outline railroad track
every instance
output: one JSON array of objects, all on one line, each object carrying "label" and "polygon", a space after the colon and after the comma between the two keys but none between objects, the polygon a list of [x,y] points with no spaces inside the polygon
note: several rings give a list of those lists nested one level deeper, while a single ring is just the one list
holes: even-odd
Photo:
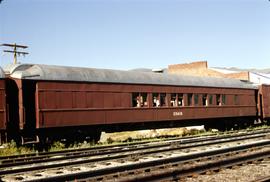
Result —
[{"label": "railroad track", "polygon": [[86,153],[96,153],[94,154],[104,153],[107,151],[114,151],[112,150],[119,151],[125,149],[131,148],[144,147],[148,146],[149,144],[158,143],[162,142],[164,144],[161,145],[168,145],[173,142],[191,143],[192,142],[202,141],[214,139],[218,136],[219,137],[229,137],[234,136],[237,134],[239,136],[245,136],[255,134],[267,134],[270,130],[270,129],[258,129],[260,130],[249,131],[243,130],[245,131],[234,131],[219,133],[215,133],[207,135],[199,136],[176,137],[172,138],[156,140],[152,141],[142,141],[131,143],[127,143],[102,146],[98,146],[86,148],[74,149],[69,149],[60,151],[46,152],[41,152],[25,154],[18,155],[4,156],[0,156],[0,164],[12,163],[26,161],[33,161],[37,162],[37,160],[49,158],[62,155],[69,156],[81,154]]},{"label": "railroad track", "polygon": [[[34,164],[47,162],[68,160],[73,159],[87,157],[97,157],[96,159],[92,158],[91,161],[94,162],[98,160],[108,160],[122,157],[118,155],[114,156],[106,156],[101,159],[98,156],[105,155],[120,154],[127,155],[127,153],[145,150],[151,150],[147,152],[152,154],[153,150],[162,152],[173,149],[177,150],[192,147],[202,146],[224,142],[232,141],[236,141],[240,140],[264,137],[267,135],[268,131],[256,131],[258,132],[246,133],[242,133],[235,135],[209,136],[204,137],[186,138],[170,140],[157,143],[130,145],[132,146],[118,146],[110,148],[107,147],[103,148],[93,148],[87,149],[58,152],[46,153],[48,155],[32,156],[21,158],[17,158],[0,160],[0,175],[2,175],[14,172],[22,172],[23,168],[18,169],[11,168],[14,166],[32,165]],[[34,169],[41,169],[43,168],[36,165],[31,167]],[[57,165],[63,165],[61,164],[55,164],[51,167],[57,167]]]},{"label": "railroad track", "polygon": [[181,162],[189,160],[192,161],[196,158],[200,158],[204,156],[223,154],[237,149],[238,152],[242,150],[247,150],[251,147],[255,147],[270,146],[270,139],[264,139],[269,131],[259,131],[251,133],[245,133],[237,134],[233,136],[229,135],[219,136],[211,136],[204,138],[191,138],[183,140],[175,140],[145,145],[138,146],[129,148],[126,146],[120,150],[114,150],[110,151],[106,150],[102,152],[90,153],[79,155],[65,156],[55,156],[46,161],[45,159],[29,162],[29,161],[10,163],[3,163],[0,169],[0,173],[2,176],[1,180],[5,181],[16,180],[34,181],[38,180],[57,181],[64,181],[77,178],[93,178],[87,180],[95,180],[112,179],[116,178],[115,173],[119,173],[118,177],[126,176],[120,173],[127,171],[130,177],[133,174],[137,174],[139,173],[132,170],[139,171],[140,168],[148,168],[146,171],[160,165],[168,164],[169,165],[173,162],[177,161]]},{"label": "railroad track", "polygon": [[[221,150],[216,153],[210,153],[209,155],[205,155],[197,156],[195,161],[194,159],[175,162],[169,164],[156,166],[153,168],[148,168],[140,169],[141,171],[136,170],[136,177],[122,174],[117,180],[119,182],[123,181],[127,182],[142,181],[175,181],[183,179],[187,177],[193,177],[197,175],[210,173],[214,173],[218,172],[224,168],[231,168],[235,166],[262,160],[266,158],[270,158],[270,145],[268,145],[268,149],[264,149],[263,147],[253,146],[249,146],[253,148],[251,150],[245,147],[241,149],[237,147],[228,149],[225,151]],[[106,181],[114,181],[117,176],[105,176],[107,177]],[[268,178],[266,177],[261,179],[262,181]],[[94,181],[94,179],[88,181]]]},{"label": "railroad track", "polygon": [[[232,182],[230,181],[256,182],[269,181],[270,165],[270,157],[266,155],[265,158],[261,155],[252,158],[248,160],[241,160],[242,157],[243,159],[243,153],[241,157],[241,155],[237,154],[239,157],[238,159],[236,155],[232,157],[236,158],[234,163],[229,163],[226,165],[221,165],[219,164],[215,169],[211,170],[211,168],[205,168],[208,169],[200,172],[202,173],[195,173],[188,177],[183,179],[186,182],[209,181],[215,181]],[[246,156],[251,154],[247,153],[246,153]],[[230,160],[228,159],[224,158],[226,159],[224,160]],[[238,161],[237,163],[235,162]]]},{"label": "railroad track", "polygon": [[199,136],[193,136],[177,137],[165,139],[159,139],[152,141],[141,141],[130,143],[115,144],[109,145],[98,146],[86,148],[73,149],[69,149],[60,151],[46,152],[40,152],[25,154],[18,155],[4,156],[0,156],[0,164],[14,162],[25,161],[29,161],[44,158],[49,158],[54,156],[65,155],[69,155],[87,152],[93,151],[93,153],[98,153],[106,150],[110,150],[113,148],[117,150],[121,150],[121,148],[135,148],[138,146],[142,146],[143,144],[147,145],[150,143],[167,142],[169,143],[175,141],[179,141],[179,140],[187,143],[190,142],[201,140],[205,140],[207,137],[212,138],[210,137],[222,136],[226,136],[230,137],[230,135],[240,134],[239,135],[239,136],[248,134],[250,135],[254,133],[255,134],[262,134],[266,133],[270,131],[270,129],[256,129],[258,130],[249,131],[245,130],[239,131],[234,131],[215,133]]},{"label": "railroad track", "polygon": [[264,177],[258,178],[255,180],[250,182],[269,182],[270,180],[270,176],[266,176]]}]

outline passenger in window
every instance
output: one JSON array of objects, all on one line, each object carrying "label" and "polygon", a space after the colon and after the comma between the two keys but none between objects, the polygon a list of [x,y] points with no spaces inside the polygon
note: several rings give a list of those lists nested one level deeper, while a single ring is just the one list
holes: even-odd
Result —
[{"label": "passenger in window", "polygon": [[147,97],[148,99],[147,93],[141,93],[141,103],[142,107],[147,107],[148,105]]},{"label": "passenger in window", "polygon": [[177,101],[175,100],[171,100],[171,106],[176,107],[177,105]]},{"label": "passenger in window", "polygon": [[182,104],[181,100],[178,100],[178,106],[182,106]]},{"label": "passenger in window", "polygon": [[144,97],[140,96],[140,100],[139,100],[142,108],[144,105],[143,98]]},{"label": "passenger in window", "polygon": [[202,97],[203,101],[203,106],[208,106],[208,104],[207,95],[203,95],[203,99]]},{"label": "passenger in window", "polygon": [[160,105],[160,103],[158,99],[156,98],[158,97],[154,97],[153,102],[153,106],[155,107],[159,107]]},{"label": "passenger in window", "polygon": [[173,105],[174,107],[174,102],[176,102],[172,100],[170,102],[172,107]]},{"label": "passenger in window", "polygon": [[176,107],[177,106],[177,102],[176,95],[175,93],[170,95],[172,96],[171,97],[170,106]]},{"label": "passenger in window", "polygon": [[166,94],[162,93],[161,95],[160,93],[160,106],[166,106]]},{"label": "passenger in window", "polygon": [[179,107],[184,106],[184,103],[183,94],[178,94],[178,106],[181,106]]},{"label": "passenger in window", "polygon": [[156,103],[157,99],[156,97],[153,97],[153,106],[156,107]]},{"label": "passenger in window", "polygon": [[142,106],[140,104],[140,97],[138,95],[136,99],[137,103],[137,107],[138,107]]},{"label": "passenger in window", "polygon": [[156,102],[156,106],[159,107],[160,106],[160,102],[157,98]]},{"label": "passenger in window", "polygon": [[173,106],[175,107],[179,106],[177,104],[177,100],[176,99],[173,103]]},{"label": "passenger in window", "polygon": [[220,106],[222,105],[221,100],[221,98],[219,94],[218,94],[216,98],[217,100],[217,105]]},{"label": "passenger in window", "polygon": [[147,100],[145,103],[144,101],[144,106],[148,106]]}]

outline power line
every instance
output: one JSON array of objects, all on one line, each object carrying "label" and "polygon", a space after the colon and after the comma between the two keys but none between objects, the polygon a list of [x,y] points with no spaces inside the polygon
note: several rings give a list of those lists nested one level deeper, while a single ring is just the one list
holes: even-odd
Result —
[{"label": "power line", "polygon": [[12,53],[13,53],[14,57],[14,64],[17,64],[17,54],[18,56],[22,55],[24,56],[30,53],[26,52],[16,50],[19,48],[22,49],[25,49],[29,47],[24,45],[19,45],[15,43],[16,44],[1,44],[0,46],[9,47],[13,48],[13,50],[3,50],[3,52]]}]

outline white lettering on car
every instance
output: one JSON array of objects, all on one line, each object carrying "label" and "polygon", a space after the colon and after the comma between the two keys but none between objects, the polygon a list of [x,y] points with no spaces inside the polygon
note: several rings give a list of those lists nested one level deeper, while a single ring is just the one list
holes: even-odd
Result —
[{"label": "white lettering on car", "polygon": [[176,112],[173,112],[173,116],[182,116],[184,114],[180,111]]}]

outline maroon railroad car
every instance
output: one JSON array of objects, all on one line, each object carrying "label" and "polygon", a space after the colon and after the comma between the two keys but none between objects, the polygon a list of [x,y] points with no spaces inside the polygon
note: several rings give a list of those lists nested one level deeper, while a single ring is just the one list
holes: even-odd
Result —
[{"label": "maroon railroad car", "polygon": [[5,76],[4,72],[0,67],[0,144],[4,142],[6,142],[7,135],[6,134],[7,127],[6,108],[6,89]]},{"label": "maroon railroad car", "polygon": [[259,108],[259,114],[262,120],[266,120],[270,119],[270,85],[261,85],[259,88],[258,100],[259,100],[258,104]]},{"label": "maroon railroad car", "polygon": [[24,70],[14,71],[11,75],[12,81],[17,88],[18,100],[12,101],[18,103],[18,110],[13,114],[18,116],[20,134],[26,137],[41,136],[44,138],[71,137],[80,136],[96,135],[102,130],[131,130],[143,128],[153,128],[203,124],[208,127],[224,127],[225,124],[230,127],[240,121],[252,121],[257,118],[258,114],[257,103],[257,95],[258,89],[252,85],[235,79],[192,77],[190,76],[130,71],[123,71],[104,69],[97,69],[42,65],[34,65]]}]

